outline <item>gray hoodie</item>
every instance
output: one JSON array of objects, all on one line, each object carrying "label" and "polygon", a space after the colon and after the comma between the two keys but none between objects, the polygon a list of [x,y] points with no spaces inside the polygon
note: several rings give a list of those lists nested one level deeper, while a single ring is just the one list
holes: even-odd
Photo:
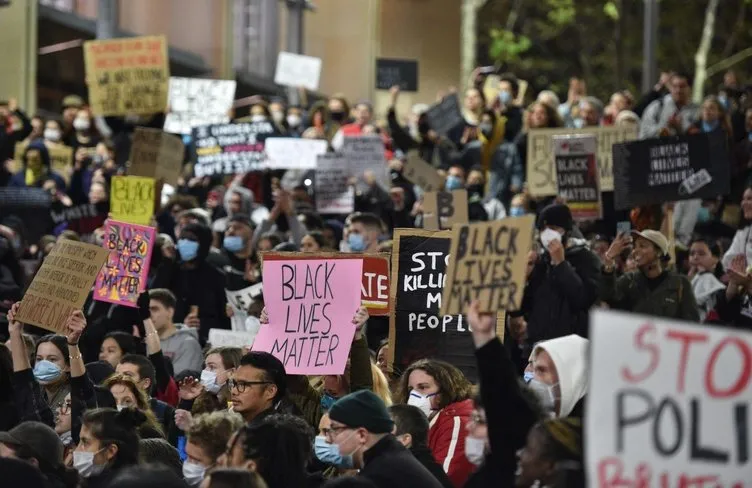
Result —
[{"label": "gray hoodie", "polygon": [[199,343],[197,330],[186,326],[183,324],[176,324],[177,331],[171,336],[160,341],[163,354],[171,359],[174,369],[174,374],[176,375],[185,370],[199,371],[203,369],[203,356],[201,347]]},{"label": "gray hoodie", "polygon": [[241,212],[249,216],[256,226],[260,225],[269,215],[269,210],[264,206],[255,204],[254,199],[254,195],[251,190],[236,184],[232,184],[224,194],[224,207],[228,216],[215,221],[211,229],[217,233],[224,233],[227,228],[229,219],[233,214],[230,210],[230,200],[233,193],[240,195],[242,202]]}]

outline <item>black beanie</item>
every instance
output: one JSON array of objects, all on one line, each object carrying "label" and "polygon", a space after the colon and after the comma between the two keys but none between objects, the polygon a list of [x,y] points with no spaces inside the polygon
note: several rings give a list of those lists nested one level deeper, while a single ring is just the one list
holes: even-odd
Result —
[{"label": "black beanie", "polygon": [[364,428],[374,434],[391,433],[394,427],[394,423],[390,416],[384,403],[376,394],[369,390],[362,390],[349,394],[335,402],[329,410],[329,418],[352,428]]},{"label": "black beanie", "polygon": [[573,224],[573,220],[571,212],[568,206],[563,204],[553,204],[544,208],[539,216],[538,225],[538,229],[542,230],[545,226],[550,225],[560,227],[568,231],[572,230]]}]

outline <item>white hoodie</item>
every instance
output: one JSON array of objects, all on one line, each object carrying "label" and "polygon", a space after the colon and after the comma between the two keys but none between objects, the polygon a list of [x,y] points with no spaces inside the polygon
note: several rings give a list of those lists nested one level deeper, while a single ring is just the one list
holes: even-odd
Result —
[{"label": "white hoodie", "polygon": [[535,346],[532,356],[536,357],[540,350],[545,350],[550,356],[556,368],[559,380],[559,387],[561,395],[559,417],[566,417],[571,413],[575,406],[587,393],[589,381],[587,370],[587,360],[589,341],[575,334],[540,342]]}]

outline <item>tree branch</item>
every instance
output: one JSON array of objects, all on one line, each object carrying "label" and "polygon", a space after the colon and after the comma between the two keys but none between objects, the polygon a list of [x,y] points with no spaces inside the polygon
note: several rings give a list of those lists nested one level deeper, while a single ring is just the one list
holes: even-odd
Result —
[{"label": "tree branch", "polygon": [[705,15],[704,25],[700,44],[695,56],[695,77],[693,87],[693,101],[698,104],[702,101],[704,90],[704,84],[707,77],[706,73],[708,53],[710,49],[715,27],[716,14],[719,0],[709,0]]}]

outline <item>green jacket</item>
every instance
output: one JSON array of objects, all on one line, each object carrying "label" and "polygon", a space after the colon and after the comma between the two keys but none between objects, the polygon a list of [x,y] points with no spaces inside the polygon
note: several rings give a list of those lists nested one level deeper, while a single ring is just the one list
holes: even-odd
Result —
[{"label": "green jacket", "polygon": [[639,271],[630,272],[616,278],[614,273],[608,273],[604,271],[602,285],[602,301],[606,302],[611,308],[641,314],[694,322],[699,322],[699,314],[692,287],[687,277],[678,274],[672,271],[667,271],[667,275],[662,283],[658,287],[651,291],[649,287],[647,278]]}]

